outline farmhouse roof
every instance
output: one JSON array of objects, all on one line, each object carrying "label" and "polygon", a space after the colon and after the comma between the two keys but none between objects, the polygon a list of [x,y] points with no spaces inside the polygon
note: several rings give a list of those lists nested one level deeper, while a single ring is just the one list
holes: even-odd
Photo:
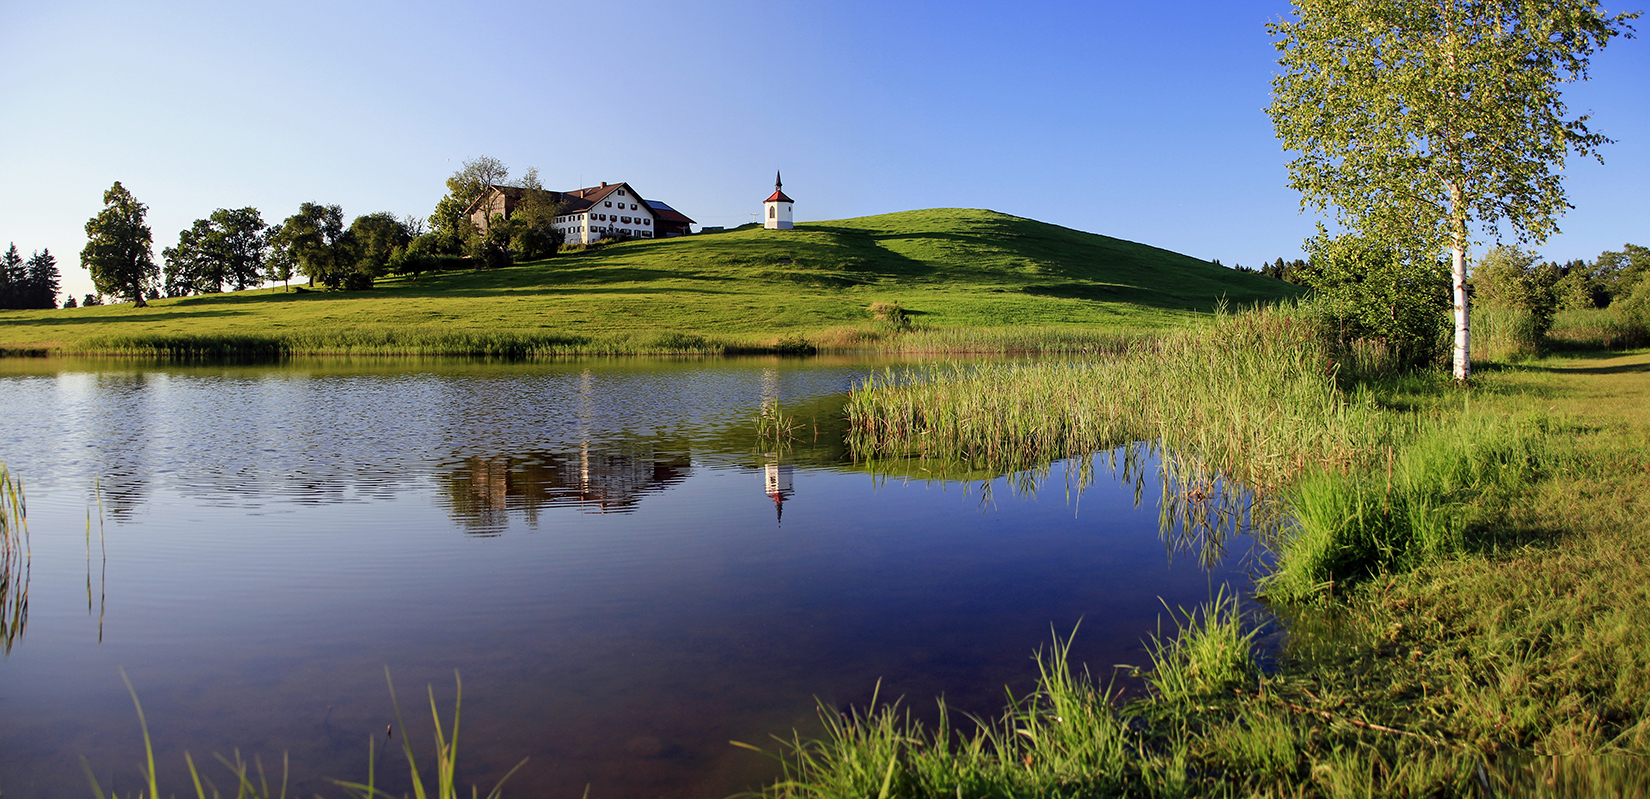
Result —
[{"label": "farmhouse roof", "polygon": [[695,221],[662,202],[653,200],[645,201],[658,219],[687,224],[694,224]]}]

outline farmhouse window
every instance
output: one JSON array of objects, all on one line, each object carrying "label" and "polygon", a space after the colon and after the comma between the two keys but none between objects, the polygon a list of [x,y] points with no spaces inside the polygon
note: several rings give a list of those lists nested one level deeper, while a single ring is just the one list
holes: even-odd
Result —
[{"label": "farmhouse window", "polygon": [[605,203],[605,207],[612,207],[612,202],[610,201],[606,201]]}]

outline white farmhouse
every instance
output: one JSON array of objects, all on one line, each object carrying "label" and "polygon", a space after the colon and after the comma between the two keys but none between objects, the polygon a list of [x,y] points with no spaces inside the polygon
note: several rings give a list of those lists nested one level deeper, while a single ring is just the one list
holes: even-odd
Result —
[{"label": "white farmhouse", "polygon": [[764,228],[769,229],[793,229],[792,212],[793,200],[783,193],[780,175],[776,170],[775,191],[764,202]]},{"label": "white farmhouse", "polygon": [[591,243],[604,238],[662,238],[689,234],[694,221],[662,202],[646,200],[627,183],[610,184],[603,182],[600,186],[561,192],[492,185],[465,210],[479,229],[485,231],[491,218],[499,214],[508,219],[522,200],[532,192],[541,192],[561,208],[554,224],[566,243]]}]

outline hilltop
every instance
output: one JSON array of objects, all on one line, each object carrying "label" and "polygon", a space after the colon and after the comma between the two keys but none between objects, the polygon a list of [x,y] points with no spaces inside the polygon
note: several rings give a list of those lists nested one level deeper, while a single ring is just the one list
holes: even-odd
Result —
[{"label": "hilltop", "polygon": [[367,292],[289,292],[279,288],[158,300],[145,310],[121,305],[47,311],[0,312],[0,348],[9,351],[204,351],[505,353],[572,351],[626,352],[761,347],[802,337],[815,344],[853,346],[892,332],[870,318],[871,303],[897,303],[920,330],[943,331],[1019,328],[1136,330],[1158,328],[1224,301],[1235,306],[1294,296],[1298,288],[1257,274],[1240,273],[1167,250],[984,210],[930,209],[799,225],[788,232],[753,227],[672,239],[627,242],[493,271],[465,271],[385,278]]}]

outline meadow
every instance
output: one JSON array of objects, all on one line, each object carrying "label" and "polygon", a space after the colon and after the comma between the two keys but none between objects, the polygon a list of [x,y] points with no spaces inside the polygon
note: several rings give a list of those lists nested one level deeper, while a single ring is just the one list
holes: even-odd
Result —
[{"label": "meadow", "polygon": [[281,287],[153,301],[145,310],[126,304],[46,311],[0,311],[0,352],[270,357],[293,354],[428,354],[520,357],[571,354],[638,354],[855,349],[954,351],[1097,350],[1172,325],[1224,302],[1239,307],[1299,293],[1291,284],[1223,268],[1163,249],[983,210],[933,209],[800,225],[787,232],[757,228],[609,245],[497,270],[444,272],[384,278],[368,292],[315,291]]}]

